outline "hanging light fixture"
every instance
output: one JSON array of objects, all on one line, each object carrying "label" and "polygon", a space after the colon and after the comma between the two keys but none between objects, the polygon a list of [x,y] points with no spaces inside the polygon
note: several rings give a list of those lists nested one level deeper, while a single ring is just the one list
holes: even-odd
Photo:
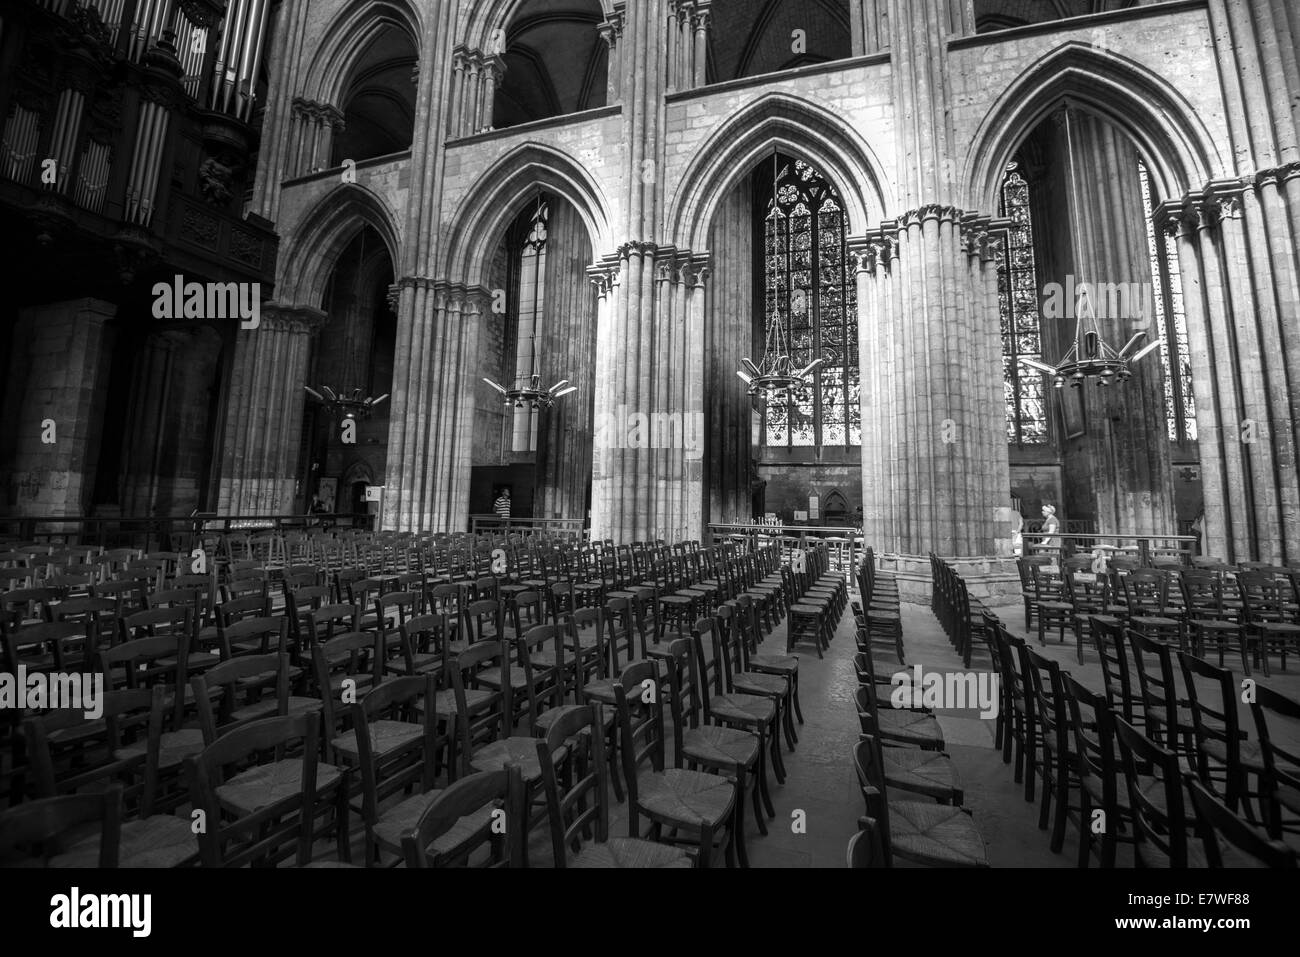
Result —
[{"label": "hanging light fixture", "polygon": [[[364,396],[361,388],[335,390],[326,384],[317,389],[304,385],[305,391],[317,401],[334,418],[341,420],[355,420],[369,417],[375,409],[389,398],[389,392],[377,397]],[[353,301],[359,302],[362,266],[364,262],[365,234],[365,229],[361,234],[361,244],[354,282]],[[353,360],[349,343],[345,342],[345,375],[351,372]]]},{"label": "hanging light fixture", "polygon": [[[542,388],[540,375],[538,371],[537,324],[534,320],[529,338],[531,344],[529,373],[517,375],[513,387],[508,389],[485,376],[482,380],[503,396],[504,406],[518,409],[529,408],[537,410],[550,408],[557,399],[577,391],[577,387],[569,384],[569,380],[564,379],[547,389]],[[539,194],[533,222],[540,218],[543,207],[543,198]]]},{"label": "hanging light fixture", "polygon": [[[812,386],[815,372],[828,361],[826,357],[819,358],[802,368],[796,368],[789,340],[782,318],[779,305],[767,319],[764,356],[758,365],[747,357],[740,360],[745,369],[737,370],[737,375],[747,384],[749,397],[764,400],[776,400],[793,392],[804,393]],[[792,312],[798,313],[807,308],[806,296],[798,290],[791,305]],[[778,183],[778,155],[773,151],[773,202],[776,202]]]},{"label": "hanging light fixture", "polygon": [[[1159,339],[1141,347],[1147,333],[1143,331],[1137,332],[1118,352],[1103,338],[1092,300],[1091,287],[1087,284],[1080,284],[1076,304],[1076,328],[1074,340],[1065,356],[1054,366],[1029,358],[1019,360],[1023,365],[1052,377],[1055,388],[1063,389],[1067,381],[1076,389],[1090,378],[1095,378],[1099,387],[1124,381],[1132,377],[1131,366],[1159,347],[1163,341]],[[1077,210],[1080,206],[1076,165],[1072,136],[1071,109],[1068,101],[1065,105],[1066,118],[1067,148],[1070,160],[1071,184]]]}]

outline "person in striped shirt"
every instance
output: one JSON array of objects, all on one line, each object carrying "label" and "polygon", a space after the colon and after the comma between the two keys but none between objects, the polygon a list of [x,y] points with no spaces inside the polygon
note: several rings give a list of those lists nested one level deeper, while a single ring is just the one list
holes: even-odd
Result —
[{"label": "person in striped shirt", "polygon": [[509,489],[503,487],[493,504],[493,510],[498,517],[504,519],[509,519],[511,514],[511,502]]}]

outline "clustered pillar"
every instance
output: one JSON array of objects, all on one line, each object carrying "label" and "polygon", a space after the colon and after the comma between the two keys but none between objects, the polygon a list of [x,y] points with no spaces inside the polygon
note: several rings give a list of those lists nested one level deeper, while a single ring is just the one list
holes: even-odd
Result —
[{"label": "clustered pillar", "polygon": [[[539,371],[543,388],[549,388],[565,378],[575,385],[583,380],[595,362],[595,293],[584,272],[591,259],[591,248],[584,224],[572,205],[562,202],[552,204],[547,225],[547,248]],[[541,413],[537,453],[538,470],[533,513],[537,518],[586,519],[588,474],[593,448],[594,394],[581,387]]]},{"label": "clustered pillar", "polygon": [[343,114],[334,106],[305,100],[300,97],[295,97],[292,104],[289,136],[293,161],[288,165],[292,175],[299,176],[308,174],[332,166],[333,138],[345,128]]},{"label": "clustered pillar", "polygon": [[990,271],[997,270],[979,225],[963,224],[963,213],[952,207],[928,205],[880,228],[858,244],[859,330],[862,364],[864,535],[881,550],[916,556],[932,550],[946,556],[994,555],[1005,530],[999,525],[1007,493],[1007,455],[999,379],[996,397],[987,377],[1000,367],[996,299],[991,299]]},{"label": "clustered pillar", "polygon": [[[1153,282],[1136,156],[1128,137],[1103,120],[1073,110],[1053,116],[1056,188],[1070,214],[1048,224],[1060,272],[1039,277],[1061,284],[1064,314],[1044,317],[1044,323],[1057,323],[1056,337],[1066,344],[1073,342],[1079,314],[1093,314],[1103,339],[1118,350],[1138,331],[1145,331],[1150,342],[1163,332],[1155,322]],[[1092,379],[1077,388],[1068,384],[1056,395],[1083,411],[1073,435],[1063,436],[1065,516],[1092,520],[1101,534],[1171,534],[1175,529],[1172,470],[1160,362],[1152,354],[1133,366],[1131,380],[1101,387]],[[1091,291],[1084,297],[1076,293],[1081,287]]]},{"label": "clustered pillar", "polygon": [[498,53],[486,53],[460,46],[453,53],[453,82],[451,110],[451,138],[462,137],[492,129],[495,92],[504,73],[504,60]]},{"label": "clustered pillar", "polygon": [[263,303],[258,328],[238,330],[226,420],[218,510],[230,514],[281,514],[294,511],[305,392],[312,338],[325,323],[325,313],[311,307]]},{"label": "clustered pillar", "polygon": [[709,385],[705,435],[705,486],[708,496],[707,519],[711,522],[749,521],[752,508],[752,451],[754,408],[745,384],[735,373],[742,368],[741,359],[752,355],[753,337],[753,201],[751,181],[747,178],[723,200],[713,218],[709,243],[714,268],[713,279],[708,285],[708,319],[705,330],[706,381]]},{"label": "clustered pillar", "polygon": [[383,524],[384,529],[420,532],[461,531],[466,527],[472,457],[475,378],[478,368],[478,322],[490,303],[489,290],[411,277],[401,280],[396,353],[408,359],[394,374]]}]

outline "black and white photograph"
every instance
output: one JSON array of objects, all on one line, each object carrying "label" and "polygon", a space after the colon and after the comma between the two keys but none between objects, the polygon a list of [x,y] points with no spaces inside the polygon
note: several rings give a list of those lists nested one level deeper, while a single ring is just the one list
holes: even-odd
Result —
[{"label": "black and white photograph", "polygon": [[[463,892],[520,904],[555,900],[556,933],[622,933],[680,894],[684,923],[764,912],[758,894],[799,900],[769,916],[806,939],[810,907],[882,932],[891,912],[911,939],[980,917],[1092,941],[1206,938],[1216,949],[1295,934],[1288,908],[1300,859],[1300,3],[1295,0],[0,0],[0,871],[13,935],[102,930],[97,940],[195,942],[196,902],[217,935],[271,933],[302,904],[301,943],[342,945],[360,915],[454,915]],[[510,871],[613,869],[710,873],[539,881]],[[750,871],[891,870],[800,881]]]}]

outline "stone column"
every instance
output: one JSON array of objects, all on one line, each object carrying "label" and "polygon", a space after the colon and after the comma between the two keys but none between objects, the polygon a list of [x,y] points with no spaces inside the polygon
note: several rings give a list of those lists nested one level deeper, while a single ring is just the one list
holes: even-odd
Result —
[{"label": "stone column", "polygon": [[[1078,111],[1054,116],[1054,154],[1061,160],[1054,165],[1069,214],[1058,218],[1052,237],[1069,272],[1051,277],[1062,285],[1065,315],[1044,320],[1057,322],[1061,341],[1073,340],[1079,313],[1093,309],[1102,338],[1118,350],[1137,332],[1145,331],[1150,342],[1162,333],[1154,321],[1153,285],[1134,147],[1126,136],[1105,122]],[[1174,534],[1173,482],[1161,366],[1156,355],[1147,355],[1127,382],[1104,386],[1089,380],[1076,390],[1083,403],[1083,436],[1066,439],[1064,450],[1066,507],[1071,518],[1093,518],[1103,534]],[[1085,283],[1091,293],[1085,298],[1075,293]]]},{"label": "stone column", "polygon": [[619,43],[623,29],[622,11],[617,11],[606,21],[598,26],[599,36],[608,44],[607,69],[607,106],[616,103],[621,97],[621,47]]},{"label": "stone column", "polygon": [[545,518],[586,519],[587,492],[592,458],[594,395],[592,391],[596,336],[595,293],[585,272],[591,260],[590,239],[576,210],[566,202],[552,203],[547,228],[543,313],[541,325],[539,374],[545,389],[565,378],[579,390],[558,400],[550,410],[542,413],[538,434],[535,516]]},{"label": "stone column", "polygon": [[692,86],[696,88],[706,85],[708,38],[710,19],[710,0],[697,0],[696,7],[696,12],[692,20],[694,31],[694,46]]},{"label": "stone column", "polygon": [[264,303],[258,328],[238,330],[227,410],[217,510],[230,514],[282,514],[294,511],[306,383],[312,339],[327,319],[321,310],[306,306]]},{"label": "stone column", "polygon": [[177,336],[181,333],[154,333],[144,341],[144,346],[134,358],[133,380],[127,421],[130,427],[123,440],[119,494],[118,500],[124,515],[149,515],[154,513],[159,484],[158,453],[168,422],[172,361],[178,346]]},{"label": "stone column", "polygon": [[387,530],[429,532],[466,530],[468,517],[475,384],[478,367],[479,318],[490,303],[489,291],[415,277],[400,280],[397,353],[409,359],[395,371],[392,394],[383,526]]},{"label": "stone column", "polygon": [[987,278],[970,264],[962,233],[969,214],[956,207],[955,152],[947,116],[947,39],[950,16],[948,0],[867,0],[867,24],[889,25],[878,45],[894,52],[893,91],[897,111],[919,118],[903,127],[897,144],[898,194],[904,213],[870,232],[855,248],[858,253],[863,432],[863,502],[868,538],[877,550],[922,558],[931,550],[945,556],[989,556],[996,553],[1009,485],[1006,457],[993,452],[1006,436],[1001,401],[992,408],[990,380],[1001,382],[996,314],[987,308]]},{"label": "stone column", "polygon": [[19,309],[10,340],[13,350],[6,363],[8,373],[3,385],[3,419],[7,427],[0,431],[0,503],[10,515],[83,515],[90,507],[102,432],[114,331],[108,324],[117,311],[114,303],[86,298]]},{"label": "stone column", "polygon": [[747,178],[720,205],[712,223],[709,243],[713,265],[713,280],[708,286],[708,305],[705,326],[706,381],[707,385],[705,483],[708,494],[707,522],[725,522],[750,519],[752,507],[751,471],[753,458],[752,439],[753,405],[743,381],[737,375],[742,357],[753,357],[753,234],[751,181]]},{"label": "stone column", "polygon": [[[1202,258],[1203,233],[1214,228],[1214,217],[1202,216],[1199,207],[1168,204],[1158,213],[1158,223],[1177,249],[1193,378],[1199,457],[1205,511],[1203,529],[1204,553],[1235,562],[1252,553],[1249,527],[1228,506],[1230,496],[1227,489],[1244,489],[1240,445],[1232,424],[1240,421],[1232,379],[1230,351],[1222,323],[1210,323],[1207,302],[1211,294],[1206,269],[1208,262]],[[1212,248],[1213,236],[1203,238]],[[1222,376],[1224,388],[1217,380]]]},{"label": "stone column", "polygon": [[459,46],[453,51],[453,74],[451,80],[451,94],[449,134],[453,139],[462,136],[462,118],[465,112],[465,102],[468,83],[467,78],[468,61],[466,48]]},{"label": "stone column", "polygon": [[[665,371],[656,364],[657,349],[674,319],[661,311],[687,299],[656,290],[657,267],[690,256],[690,252],[660,247],[655,240],[663,228],[664,179],[663,96],[669,69],[666,56],[668,20],[660,3],[628,4],[619,66],[623,108],[621,118],[623,139],[621,215],[614,228],[617,252],[603,259],[605,265],[617,265],[620,277],[607,324],[602,322],[599,351],[610,383],[598,394],[597,421],[620,412],[648,414],[658,410],[655,387]],[[592,536],[624,542],[654,537],[660,501],[677,493],[681,481],[670,478],[664,469],[677,467],[672,461],[657,464],[653,448],[610,448],[602,458],[601,477],[593,482],[593,496],[600,504],[594,510]]]},{"label": "stone column", "polygon": [[493,129],[495,96],[496,90],[504,74],[505,64],[503,57],[496,55],[489,55],[484,57],[482,73],[483,92],[481,113],[478,122],[478,130],[485,131]]}]

